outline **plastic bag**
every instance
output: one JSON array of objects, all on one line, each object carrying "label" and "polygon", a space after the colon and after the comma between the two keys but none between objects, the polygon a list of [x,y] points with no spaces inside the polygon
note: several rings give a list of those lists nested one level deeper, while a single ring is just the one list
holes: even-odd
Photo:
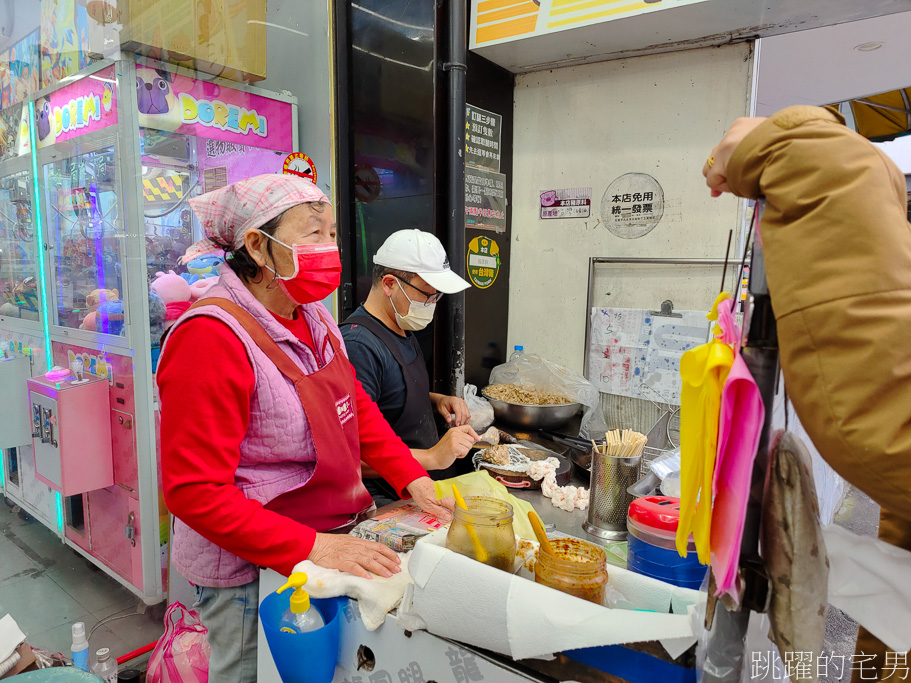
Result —
[{"label": "plastic bag", "polygon": [[477,395],[478,390],[476,385],[466,384],[463,391],[463,397],[470,411],[469,425],[479,434],[480,434],[489,428],[493,423],[495,418],[493,408],[488,401]]},{"label": "plastic bag", "polygon": [[168,609],[165,615],[165,631],[153,651],[148,666],[146,683],[207,683],[209,666],[210,648],[207,638],[207,630],[202,624],[198,613],[194,610],[189,609],[179,602],[174,602]]},{"label": "plastic bag", "polygon": [[602,438],[607,429],[600,404],[600,392],[584,376],[565,367],[549,361],[535,354],[525,354],[496,367],[491,371],[490,384],[501,384],[524,385],[563,395],[572,400],[581,403],[584,407],[584,415],[582,419],[579,436],[586,439],[595,438]]}]

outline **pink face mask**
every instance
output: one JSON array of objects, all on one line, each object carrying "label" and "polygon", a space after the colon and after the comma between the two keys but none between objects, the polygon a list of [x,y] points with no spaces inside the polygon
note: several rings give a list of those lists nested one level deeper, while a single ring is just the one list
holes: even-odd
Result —
[{"label": "pink face mask", "polygon": [[334,243],[289,245],[263,232],[270,239],[291,250],[295,270],[291,276],[280,276],[272,267],[264,266],[274,273],[282,290],[291,300],[300,305],[323,300],[340,286],[341,266],[338,246]]}]

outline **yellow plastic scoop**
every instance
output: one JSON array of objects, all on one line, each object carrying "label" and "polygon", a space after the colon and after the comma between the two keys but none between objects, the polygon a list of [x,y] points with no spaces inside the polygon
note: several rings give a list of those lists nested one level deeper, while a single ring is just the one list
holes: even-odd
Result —
[{"label": "yellow plastic scoop", "polygon": [[[476,559],[482,563],[487,563],[489,556],[482,544],[475,528],[470,525],[466,525],[466,529],[475,551]],[[454,498],[458,507],[464,510],[469,510],[464,499],[455,484],[452,485]]]},{"label": "yellow plastic scoop", "polygon": [[547,536],[542,523],[537,513],[533,511],[529,511],[528,516],[537,538],[540,544],[541,551],[555,556],[555,554]]}]

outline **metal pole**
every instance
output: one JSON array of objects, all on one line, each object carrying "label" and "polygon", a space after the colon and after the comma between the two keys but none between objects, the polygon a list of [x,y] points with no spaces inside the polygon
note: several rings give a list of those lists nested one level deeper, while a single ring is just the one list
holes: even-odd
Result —
[{"label": "metal pole", "polygon": [[[447,51],[448,60],[441,67],[448,76],[448,111],[445,136],[446,161],[447,167],[444,204],[446,213],[447,237],[446,244],[452,270],[464,277],[465,232],[464,223],[464,138],[467,68],[467,8],[465,0],[451,0],[448,4]],[[447,353],[448,392],[454,395],[461,395],[464,382],[464,293],[444,297],[446,304],[437,338],[436,348],[438,353]]]}]

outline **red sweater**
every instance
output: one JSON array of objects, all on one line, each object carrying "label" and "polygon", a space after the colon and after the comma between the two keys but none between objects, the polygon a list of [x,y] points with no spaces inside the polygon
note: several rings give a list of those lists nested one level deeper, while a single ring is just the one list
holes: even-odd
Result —
[{"label": "red sweater", "polygon": [[[259,566],[271,568],[286,576],[297,563],[309,557],[317,531],[265,508],[258,502],[247,498],[235,485],[235,474],[240,458],[239,448],[247,430],[255,377],[242,342],[223,322],[202,315],[180,325],[168,339],[168,351],[163,357],[157,375],[161,405],[161,464],[165,501],[170,512],[211,542]],[[355,379],[361,458],[379,472],[400,491],[417,478],[428,475],[385,420],[359,382]],[[309,347],[314,345],[304,317],[291,319],[275,318]]]}]

